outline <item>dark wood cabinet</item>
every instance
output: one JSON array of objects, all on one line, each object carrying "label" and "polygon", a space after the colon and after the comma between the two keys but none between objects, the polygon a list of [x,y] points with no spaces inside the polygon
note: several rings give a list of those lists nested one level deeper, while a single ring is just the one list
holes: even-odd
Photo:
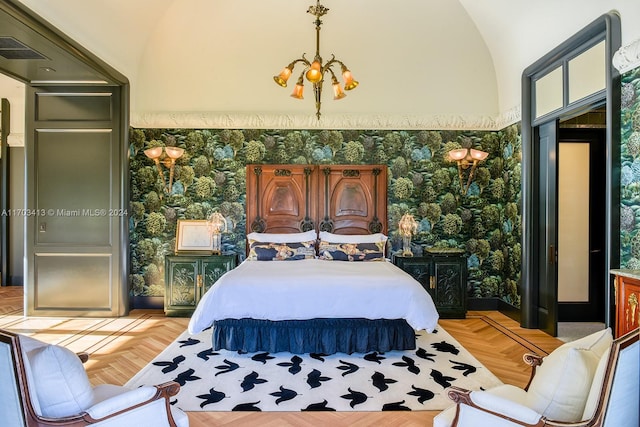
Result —
[{"label": "dark wood cabinet", "polygon": [[206,291],[225,273],[236,267],[238,256],[234,255],[170,255],[165,257],[165,294],[164,311],[167,316],[190,316]]},{"label": "dark wood cabinet", "polygon": [[640,297],[640,276],[637,271],[633,271],[629,272],[621,271],[622,274],[617,274],[615,277],[616,302],[615,337],[619,337],[639,327],[640,317],[640,308],[638,305],[638,300]]},{"label": "dark wood cabinet", "polygon": [[451,249],[427,249],[423,256],[406,257],[399,255],[394,255],[392,261],[396,265],[414,277],[430,294],[441,318],[466,318],[466,299],[467,277],[466,257],[463,250]]}]

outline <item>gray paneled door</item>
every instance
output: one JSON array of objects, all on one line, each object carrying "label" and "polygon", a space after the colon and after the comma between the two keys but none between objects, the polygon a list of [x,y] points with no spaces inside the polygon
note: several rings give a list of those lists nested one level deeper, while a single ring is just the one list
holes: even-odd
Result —
[{"label": "gray paneled door", "polygon": [[124,256],[126,249],[127,206],[124,182],[125,176],[120,87],[49,87],[28,87],[27,94],[27,123],[25,136],[26,174],[25,250],[26,310],[27,315],[52,315],[119,316],[128,312],[128,303]]}]

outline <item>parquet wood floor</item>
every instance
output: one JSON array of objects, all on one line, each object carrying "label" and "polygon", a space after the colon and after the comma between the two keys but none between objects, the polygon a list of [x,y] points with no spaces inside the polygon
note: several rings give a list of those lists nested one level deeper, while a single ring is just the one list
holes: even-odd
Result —
[{"label": "parquet wood floor", "polygon": [[[142,368],[187,328],[188,318],[166,318],[161,310],[134,310],[127,316],[119,318],[45,318],[23,316],[23,287],[0,287],[0,328],[28,335],[47,342],[64,345],[74,351],[87,351],[91,357],[85,365],[90,381],[94,384],[106,383],[123,384]],[[534,352],[544,356],[563,343],[539,330],[520,328],[517,322],[498,312],[492,311],[469,312],[466,319],[443,319],[439,323],[503,382],[523,387],[527,382],[531,373],[521,359],[525,353]],[[281,413],[195,412],[189,413],[190,425],[194,427],[254,427],[319,427],[371,427],[390,426],[399,427],[430,426],[434,417],[439,412],[431,411],[414,412],[393,412]]]}]

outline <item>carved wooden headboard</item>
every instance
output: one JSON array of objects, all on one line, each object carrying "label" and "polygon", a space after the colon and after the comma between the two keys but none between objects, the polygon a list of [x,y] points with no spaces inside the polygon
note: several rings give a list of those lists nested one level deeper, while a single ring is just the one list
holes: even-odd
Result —
[{"label": "carved wooden headboard", "polygon": [[247,211],[247,232],[292,233],[311,230],[327,231],[337,234],[354,234],[387,233],[387,165],[247,165],[246,181],[247,189],[246,207]]}]

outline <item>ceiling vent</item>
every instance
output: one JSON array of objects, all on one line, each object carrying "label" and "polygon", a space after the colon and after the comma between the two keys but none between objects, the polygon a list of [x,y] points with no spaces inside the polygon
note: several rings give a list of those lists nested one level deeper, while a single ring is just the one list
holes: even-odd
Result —
[{"label": "ceiling vent", "polygon": [[1,56],[7,59],[48,59],[46,57],[14,38],[9,36],[0,36],[0,56]]}]

